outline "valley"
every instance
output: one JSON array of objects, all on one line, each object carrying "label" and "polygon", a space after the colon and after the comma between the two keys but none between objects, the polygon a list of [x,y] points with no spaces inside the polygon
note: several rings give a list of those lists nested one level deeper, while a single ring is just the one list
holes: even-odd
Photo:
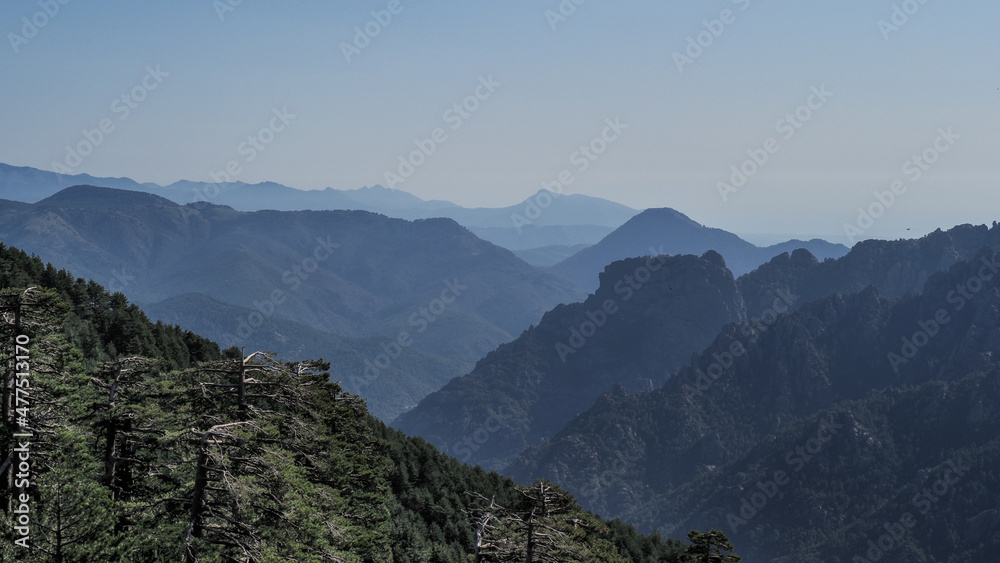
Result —
[{"label": "valley", "polygon": [[0,2],[11,50],[1,54],[4,134],[0,140],[0,562],[49,563],[966,563],[1000,561],[1000,244],[995,44],[1000,4],[985,2],[614,2],[559,0],[491,2],[79,2]]}]

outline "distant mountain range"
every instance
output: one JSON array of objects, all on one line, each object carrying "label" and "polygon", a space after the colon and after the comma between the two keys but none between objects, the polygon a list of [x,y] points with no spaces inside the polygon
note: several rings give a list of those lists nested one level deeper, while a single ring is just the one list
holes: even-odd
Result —
[{"label": "distant mountain range", "polygon": [[182,180],[166,186],[137,182],[128,178],[97,178],[87,175],[62,175],[32,168],[0,164],[0,199],[34,203],[74,185],[90,185],[153,193],[180,205],[201,202],[228,206],[238,211],[361,210],[409,220],[445,217],[453,219],[480,238],[512,251],[534,266],[554,266],[554,272],[589,291],[596,289],[597,275],[605,265],[619,259],[649,254],[652,250],[669,254],[701,254],[710,249],[720,252],[735,275],[741,275],[783,252],[805,248],[821,259],[843,256],[848,250],[845,246],[816,239],[808,241],[793,240],[762,248],[720,229],[705,227],[672,209],[650,209],[643,212],[603,199],[577,194],[561,195],[544,189],[518,204],[501,208],[465,208],[443,200],[426,201],[403,191],[376,186],[349,190],[300,190],[273,182],[213,184]]},{"label": "distant mountain range", "polygon": [[[537,270],[446,219],[402,221],[358,211],[263,211],[245,214],[224,206],[203,202],[181,205],[148,192],[75,186],[30,204],[8,201],[0,209],[0,239],[33,252],[58,265],[122,291],[156,317],[193,327],[224,344],[259,345],[287,354],[324,355],[354,347],[371,352],[371,343],[352,340],[360,338],[389,338],[384,344],[393,351],[392,339],[407,330],[435,326],[414,343],[414,367],[401,360],[381,369],[368,367],[380,351],[368,358],[343,353],[359,360],[345,365],[345,372],[379,373],[378,383],[344,383],[353,392],[366,385],[373,412],[390,420],[453,377],[469,371],[475,361],[502,342],[506,343],[555,304],[577,301],[585,295],[572,285]],[[450,306],[440,319],[419,309],[435,301],[427,275],[440,275],[438,293],[446,280],[476,280],[490,287],[472,308]],[[563,244],[606,227],[526,224],[520,227],[528,238],[543,230]],[[43,187],[59,179],[48,173],[7,167],[5,190],[23,196],[27,186],[38,180]],[[568,217],[553,202],[560,201],[582,215],[597,213],[604,204],[593,198],[570,196],[550,200],[551,218]],[[535,265],[550,263],[584,246],[558,245],[517,251]],[[670,210],[650,210],[623,227],[633,235],[644,228],[663,229],[657,215],[691,221]],[[611,233],[600,246],[631,254],[633,249],[609,244],[623,237]],[[516,209],[472,211],[488,221],[488,217],[515,214]],[[480,227],[514,243],[502,227]],[[269,297],[275,290],[290,299],[279,304]],[[476,271],[449,278],[442,273]],[[413,287],[415,278],[424,284],[422,291]],[[321,264],[315,257],[336,257]],[[294,339],[310,343],[307,347],[294,344]],[[119,185],[139,185],[119,178]],[[171,189],[144,186],[154,192]],[[294,324],[277,327],[278,320]]]},{"label": "distant mountain range", "polygon": [[[432,366],[455,366],[467,371],[477,359],[501,343],[510,340],[554,305],[578,300],[584,295],[569,283],[526,264],[508,251],[481,240],[449,218],[407,221],[361,211],[239,212],[227,207],[204,203],[182,206],[153,194],[77,185],[32,204],[7,202],[0,206],[0,240],[36,254],[55,265],[100,282],[176,322],[198,326],[223,345],[246,345],[269,329],[271,348],[281,348],[281,334],[289,330],[263,321],[283,319],[328,334],[308,336],[317,346],[334,347],[328,336],[388,339],[382,352],[376,349],[360,371],[373,381],[412,348],[439,358],[415,358],[426,367],[409,372],[415,377]],[[452,369],[421,383],[425,391],[458,373]],[[409,391],[390,401],[397,410],[416,397]],[[353,391],[369,384],[344,376],[344,386]],[[205,296],[242,309],[207,307]],[[373,410],[384,415],[391,410],[387,405],[373,404]]]},{"label": "distant mountain range", "polygon": [[559,246],[571,247],[583,244],[594,244],[639,211],[604,199],[577,194],[560,195],[543,189],[520,204],[502,208],[464,208],[448,201],[436,200],[426,201],[403,191],[376,186],[349,190],[301,190],[271,182],[252,184],[237,182],[218,184],[182,180],[166,186],[150,183],[140,183],[128,178],[98,178],[88,175],[64,175],[32,168],[12,166],[0,163],[0,199],[35,203],[65,188],[77,185],[93,185],[155,194],[181,205],[202,202],[228,206],[239,211],[363,210],[409,220],[445,217],[453,219],[486,240],[512,250]]}]

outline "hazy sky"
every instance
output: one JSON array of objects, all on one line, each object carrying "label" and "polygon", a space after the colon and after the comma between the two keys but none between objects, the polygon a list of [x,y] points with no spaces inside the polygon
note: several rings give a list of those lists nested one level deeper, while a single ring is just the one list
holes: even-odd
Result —
[{"label": "hazy sky", "polygon": [[[783,233],[844,238],[844,224],[859,225],[859,206],[880,216],[861,220],[855,238],[898,238],[960,223],[989,223],[1000,215],[997,180],[1000,176],[1000,3],[983,1],[851,0],[828,2],[741,0],[688,1],[508,0],[503,2],[410,0],[336,1],[193,0],[153,1],[6,0],[0,6],[3,127],[0,162],[52,170],[55,162],[75,172],[164,183],[185,179],[203,181],[235,164],[233,179],[249,182],[270,180],[305,189],[349,189],[387,183],[426,199],[447,199],[464,206],[504,206],[520,201],[569,170],[564,192],[604,197],[636,208],[673,207],[706,224],[741,233]],[[732,167],[749,172],[744,183]]]}]

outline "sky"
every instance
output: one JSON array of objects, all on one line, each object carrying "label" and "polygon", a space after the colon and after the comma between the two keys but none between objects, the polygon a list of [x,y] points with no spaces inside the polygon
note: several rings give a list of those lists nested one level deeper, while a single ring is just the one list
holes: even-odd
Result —
[{"label": "sky", "polygon": [[1000,215],[1000,142],[1000,3],[977,0],[706,1],[508,0],[504,2],[411,0],[339,1],[192,0],[152,1],[7,0],[1,4],[0,107],[5,134],[0,137],[0,163],[168,184],[178,180],[276,182],[302,189],[353,189],[377,184],[470,207],[515,205],[543,187],[609,199],[635,208],[672,207],[705,224],[755,239],[822,236],[835,241],[910,237],[964,223],[989,224]]}]

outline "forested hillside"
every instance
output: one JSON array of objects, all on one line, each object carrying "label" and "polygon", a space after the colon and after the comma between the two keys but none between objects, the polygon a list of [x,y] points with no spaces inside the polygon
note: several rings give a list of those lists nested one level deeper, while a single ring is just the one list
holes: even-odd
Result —
[{"label": "forested hillside", "polygon": [[0,243],[0,288],[24,288],[35,286],[46,288],[52,295],[49,301],[56,310],[68,343],[78,350],[88,365],[130,355],[153,357],[166,361],[171,368],[187,368],[196,362],[220,359],[220,349],[216,343],[177,326],[150,322],[141,309],[127,300],[123,294],[109,292],[98,283],[75,277],[19,250]]},{"label": "forested hillside", "polygon": [[582,510],[569,494],[541,480],[527,487],[447,457],[422,440],[407,438],[368,415],[364,401],[329,381],[326,361],[286,363],[265,352],[220,351],[218,346],[178,327],[152,323],[120,294],[110,294],[97,284],[77,279],[15,249],[0,246],[0,293],[3,382],[3,525],[6,540],[0,544],[0,561],[250,561],[439,562],[505,561],[531,553],[534,561],[680,562],[700,548],[639,534],[621,522],[606,522]]}]

